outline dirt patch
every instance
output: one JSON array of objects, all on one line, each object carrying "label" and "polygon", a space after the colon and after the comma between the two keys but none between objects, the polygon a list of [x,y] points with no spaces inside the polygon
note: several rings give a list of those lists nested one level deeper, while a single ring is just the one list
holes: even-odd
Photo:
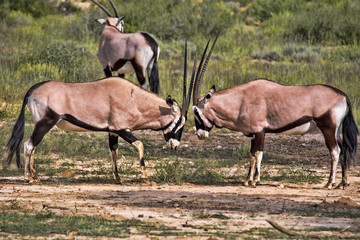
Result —
[{"label": "dirt patch", "polygon": [[[28,209],[38,211],[50,211],[60,214],[70,214],[99,216],[111,219],[125,219],[134,218],[175,227],[181,231],[195,231],[201,233],[207,233],[222,231],[231,233],[258,228],[272,228],[266,220],[269,219],[288,229],[314,232],[319,231],[323,234],[337,235],[341,237],[360,237],[360,166],[352,166],[350,173],[350,186],[344,190],[340,189],[327,190],[323,188],[327,179],[318,184],[265,181],[255,188],[244,187],[240,184],[244,179],[226,184],[216,185],[197,185],[193,184],[171,185],[142,184],[138,182],[126,181],[123,185],[115,184],[92,184],[85,181],[75,184],[67,182],[69,178],[75,178],[74,173],[66,169],[56,181],[56,175],[53,182],[33,185],[24,184],[21,177],[12,176],[6,177],[0,177],[0,204],[10,207],[15,201],[19,212]],[[268,135],[266,141],[264,167],[265,172],[277,171],[281,166],[294,167],[302,166],[317,173],[328,176],[330,167],[329,153],[324,145],[321,135],[315,134],[299,137]],[[183,158],[190,159],[196,153],[200,153],[207,149],[232,154],[238,145],[250,141],[245,137],[230,133],[216,132],[206,141],[200,141],[191,133],[185,133],[182,150],[178,152]],[[151,139],[156,142],[162,142],[162,136],[158,134],[149,132],[139,133],[141,139]],[[341,182],[341,174],[339,166],[337,176],[337,183]],[[247,171],[245,166],[235,166],[242,171]],[[144,151],[159,151],[152,149],[148,146]],[[46,175],[40,177],[46,180]]]}]

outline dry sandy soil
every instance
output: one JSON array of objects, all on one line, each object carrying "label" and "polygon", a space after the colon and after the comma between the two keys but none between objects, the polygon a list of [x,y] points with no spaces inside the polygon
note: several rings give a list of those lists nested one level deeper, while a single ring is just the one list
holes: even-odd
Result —
[{"label": "dry sandy soil", "polygon": [[[217,185],[196,185],[186,183],[182,185],[160,185],[155,183],[145,184],[137,182],[125,181],[124,185],[114,184],[91,184],[84,182],[77,184],[67,184],[66,180],[62,180],[55,184],[34,184],[30,185],[23,183],[22,177],[0,177],[0,204],[9,205],[11,201],[15,199],[22,209],[32,209],[38,211],[51,211],[61,214],[80,214],[100,216],[113,219],[136,218],[146,221],[162,223],[168,226],[174,226],[181,231],[199,232],[201,237],[188,237],[194,239],[210,239],[208,233],[217,231],[230,232],[239,232],[256,227],[263,228],[272,228],[267,219],[274,221],[286,229],[291,229],[301,234],[312,234],[318,236],[337,236],[341,238],[360,238],[360,173],[359,160],[356,166],[351,168],[350,177],[351,184],[348,188],[328,190],[323,188],[327,179],[318,184],[275,182],[265,181],[255,188],[243,187],[241,182]],[[307,169],[328,177],[330,166],[329,155],[320,134],[300,136],[283,136],[271,135],[267,136],[265,154],[269,154],[263,165],[263,170],[267,172],[276,171],[277,167],[282,166],[298,167],[302,165]],[[232,133],[217,132],[211,135],[208,140],[200,141],[192,134],[186,133],[183,140],[183,150],[190,154],[201,149],[216,149],[223,152],[249,139]],[[163,141],[159,134],[148,132],[138,134],[143,138],[150,138],[159,142]],[[148,237],[139,235],[135,232],[131,238],[140,239]],[[339,165],[336,183],[340,183],[341,173]],[[242,171],[247,171],[244,166],[234,166]],[[216,218],[216,214],[227,217],[226,219]],[[40,174],[41,179],[47,178]],[[199,215],[208,216],[204,218]],[[238,237],[243,238],[244,234]]]}]

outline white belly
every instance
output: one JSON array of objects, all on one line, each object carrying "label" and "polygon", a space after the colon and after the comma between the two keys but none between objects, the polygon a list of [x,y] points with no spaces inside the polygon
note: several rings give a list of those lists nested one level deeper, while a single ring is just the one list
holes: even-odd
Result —
[{"label": "white belly", "polygon": [[67,132],[86,132],[91,131],[86,129],[85,129],[72,124],[64,120],[61,120],[55,125],[59,128]]},{"label": "white belly", "polygon": [[288,130],[284,132],[279,133],[281,134],[288,135],[302,135],[316,128],[316,123],[313,121],[311,121],[304,124],[289,130]]},{"label": "white belly", "polygon": [[130,61],[127,61],[121,68],[116,71],[120,74],[127,74],[132,75],[135,71]]}]

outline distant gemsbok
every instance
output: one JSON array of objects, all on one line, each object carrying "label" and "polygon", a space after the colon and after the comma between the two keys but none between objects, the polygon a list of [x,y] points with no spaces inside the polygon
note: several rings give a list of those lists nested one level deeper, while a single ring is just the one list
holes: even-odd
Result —
[{"label": "distant gemsbok", "polygon": [[[139,84],[146,90],[150,83],[150,90],[155,93],[159,94],[159,80],[158,67],[157,63],[160,51],[160,49],[155,39],[146,33],[133,33],[131,34],[123,33],[123,22],[124,16],[120,17],[112,1],[110,1],[116,16],[112,16],[110,12],[102,5],[94,0],[90,0],[95,4],[101,8],[109,17],[106,19],[98,19],[95,20],[101,24],[105,25],[101,36],[97,56],[104,70],[106,77],[112,77],[112,71],[117,71],[120,77],[124,77],[124,74],[133,74],[135,71]],[[145,75],[146,71],[149,81],[146,80]]]},{"label": "distant gemsbok", "polygon": [[118,175],[116,160],[117,156],[118,136],[134,146],[138,150],[140,164],[145,178],[147,177],[143,158],[144,152],[143,144],[130,132],[134,130],[149,129],[157,131],[163,131],[167,146],[171,149],[176,149],[179,145],[189,106],[196,67],[196,57],[194,63],[193,71],[187,95],[186,91],[186,65],[187,52],[185,47],[183,98],[182,109],[178,106],[177,102],[169,95],[166,100],[154,94],[123,78],[113,77],[85,83],[68,83],[53,81],[39,83],[31,87],[26,94],[23,103],[20,114],[13,128],[11,137],[7,145],[9,152],[7,160],[9,164],[15,154],[18,167],[20,167],[20,146],[24,135],[25,113],[24,114],[26,104],[32,115],[34,122],[34,129],[32,135],[24,143],[25,171],[25,181],[30,182],[40,181],[34,167],[34,152],[36,147],[44,137],[55,125],[64,130],[77,132],[86,131],[109,132],[109,146],[112,156],[113,176],[115,180],[121,181]]},{"label": "distant gemsbok", "polygon": [[[212,127],[227,128],[231,130],[240,132],[251,138],[251,157],[249,173],[244,185],[250,185],[255,186],[260,180],[260,167],[263,153],[265,133],[285,133],[290,134],[295,132],[303,134],[309,131],[314,122],[321,131],[330,152],[332,162],[330,177],[326,185],[330,190],[335,184],[335,177],[338,161],[341,156],[342,180],[338,187],[345,187],[349,185],[347,172],[352,160],[356,159],[358,135],[358,130],[353,117],[351,105],[347,96],[341,91],[333,87],[325,85],[291,86],[284,86],[272,81],[261,79],[253,81],[227,89],[216,91],[214,85],[207,94],[199,98],[201,81],[204,74],[200,74],[195,81],[193,94],[193,105],[192,109],[195,117],[197,136],[201,139],[207,138]],[[205,70],[208,60],[205,61],[204,69],[202,67],[203,57],[198,68]],[[209,58],[216,42],[216,37],[208,56]],[[341,124],[343,126],[342,133],[343,140],[341,142],[340,131]]]}]

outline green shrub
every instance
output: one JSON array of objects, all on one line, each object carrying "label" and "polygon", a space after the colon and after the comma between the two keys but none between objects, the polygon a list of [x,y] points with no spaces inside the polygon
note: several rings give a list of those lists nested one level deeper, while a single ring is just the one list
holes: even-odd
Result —
[{"label": "green shrub", "polygon": [[177,160],[171,162],[168,160],[157,165],[155,174],[152,176],[154,177],[156,182],[161,183],[171,183],[180,184],[186,181],[187,181],[189,174],[189,165],[186,163],[182,162],[178,159],[175,159]]},{"label": "green shrub", "polygon": [[39,18],[46,15],[51,14],[55,12],[56,6],[57,1],[53,0],[3,0],[0,4],[0,9],[2,9],[0,17],[5,17],[11,10],[20,11],[24,13],[27,13],[31,15],[36,18]]},{"label": "green shrub", "polygon": [[248,16],[251,17],[256,21],[261,21],[261,22],[266,20],[277,14],[288,11],[294,11],[303,5],[304,1],[303,0],[297,1],[299,0],[270,0],[272,1],[266,0],[254,0],[249,5],[245,13],[247,17]]},{"label": "green shrub", "polygon": [[360,7],[357,1],[349,0],[345,1],[342,1],[337,4],[325,4],[320,2],[311,4],[289,19],[287,28],[284,34],[285,39],[307,42],[313,44],[320,43],[347,44],[356,43],[360,37],[360,31],[358,24],[360,21],[360,17],[358,13],[360,12]]}]

